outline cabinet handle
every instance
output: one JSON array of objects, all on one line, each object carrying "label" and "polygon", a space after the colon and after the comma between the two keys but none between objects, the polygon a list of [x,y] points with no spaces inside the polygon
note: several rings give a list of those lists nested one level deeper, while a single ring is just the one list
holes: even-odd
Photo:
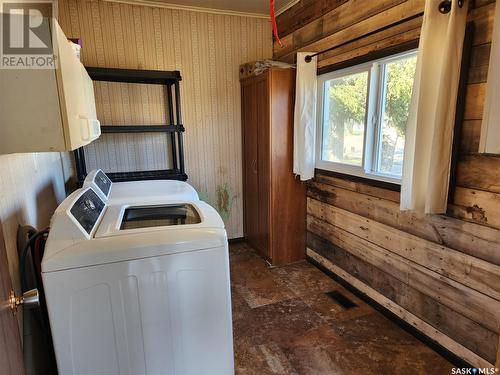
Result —
[{"label": "cabinet handle", "polygon": [[100,136],[101,132],[100,128],[100,124],[99,120],[95,119],[90,119],[84,115],[80,115],[79,117],[80,123],[81,128],[82,140],[87,141],[91,139],[95,139],[96,137]]}]

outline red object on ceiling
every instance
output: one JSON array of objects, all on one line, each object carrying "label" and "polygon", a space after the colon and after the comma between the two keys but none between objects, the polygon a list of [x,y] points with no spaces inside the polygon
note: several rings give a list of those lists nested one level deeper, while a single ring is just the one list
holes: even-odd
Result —
[{"label": "red object on ceiling", "polygon": [[273,32],[275,39],[281,48],[283,45],[279,37],[277,28],[275,10],[275,2],[274,0],[270,0],[270,14],[272,25]]}]

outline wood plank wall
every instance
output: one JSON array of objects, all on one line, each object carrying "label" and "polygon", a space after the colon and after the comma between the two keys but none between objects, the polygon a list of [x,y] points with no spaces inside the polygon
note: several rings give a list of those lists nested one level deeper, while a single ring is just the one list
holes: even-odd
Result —
[{"label": "wood plank wall", "polygon": [[[495,2],[491,0],[475,0],[469,14],[469,20],[474,22],[475,30],[468,82],[455,194],[446,215],[423,216],[399,211],[399,193],[359,182],[354,182],[318,171],[314,180],[308,184],[308,255],[325,266],[453,352],[478,367],[489,367],[499,361],[500,301],[500,156],[477,154],[488,66]],[[283,38],[284,48],[274,45],[274,59],[293,61],[297,51],[318,51],[335,45],[423,11],[424,0],[384,0],[369,2],[363,0],[323,1],[303,0],[278,17],[278,28]],[[420,17],[320,56],[319,68],[333,68],[337,65],[418,39],[422,21]]]},{"label": "wood plank wall", "polygon": [[[225,222],[229,237],[241,237],[243,233],[242,224],[241,130],[239,64],[272,57],[272,43],[269,20],[264,19],[115,3],[98,0],[59,0],[59,19],[62,27],[68,37],[83,39],[82,62],[88,66],[140,69],[180,70],[182,75],[181,94],[184,124],[186,128],[185,139],[186,170],[191,184],[199,191],[202,198],[219,210]],[[163,123],[161,105],[158,94],[154,89],[142,88],[141,92],[125,86],[100,84],[96,86],[96,97],[99,116],[103,123],[118,124],[130,121]],[[125,164],[141,163],[147,155],[156,155],[163,144],[153,142],[149,137],[143,148],[139,147],[142,141],[129,135],[104,135],[101,140],[92,145],[93,148],[108,148],[114,156],[114,150],[127,149],[128,160],[89,160],[94,164],[111,169],[121,167]],[[158,157],[154,162],[159,164],[165,161]]]}]

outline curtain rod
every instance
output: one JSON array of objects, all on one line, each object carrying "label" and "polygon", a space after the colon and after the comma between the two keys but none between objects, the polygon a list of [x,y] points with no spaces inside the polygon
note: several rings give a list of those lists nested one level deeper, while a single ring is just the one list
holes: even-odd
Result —
[{"label": "curtain rod", "polygon": [[[368,33],[354,38],[340,44],[321,51],[315,53],[310,55],[306,55],[304,59],[308,63],[312,61],[312,58],[322,54],[336,49],[346,45],[357,41],[375,34],[389,29],[422,16],[424,12],[420,12],[410,17],[400,20]],[[443,14],[450,13],[451,9],[452,0],[443,0],[438,6],[439,11]],[[464,0],[458,0],[458,7],[462,8],[464,4]]]}]

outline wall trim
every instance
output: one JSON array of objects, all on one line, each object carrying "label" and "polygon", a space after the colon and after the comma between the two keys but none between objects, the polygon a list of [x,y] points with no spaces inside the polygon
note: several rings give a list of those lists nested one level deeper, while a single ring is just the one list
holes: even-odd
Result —
[{"label": "wall trim", "polygon": [[234,244],[246,242],[245,237],[236,237],[234,238],[229,238],[228,241],[229,245]]},{"label": "wall trim", "polygon": [[[182,5],[178,4],[166,3],[158,1],[152,0],[103,0],[106,2],[117,3],[121,3],[130,5],[152,7],[169,9],[189,11],[196,12],[217,14],[235,16],[265,19],[269,19],[269,15],[265,14],[258,13],[244,12],[228,10],[210,8]],[[281,12],[285,11],[286,6],[279,10]]]},{"label": "wall trim", "polygon": [[357,183],[362,183],[366,185],[396,192],[401,192],[401,185],[389,182],[372,179],[365,177],[358,176],[337,172],[332,171],[318,168],[315,168],[315,175],[322,175],[341,179]]},{"label": "wall trim", "polygon": [[337,277],[382,308],[413,327],[419,332],[437,345],[440,346],[448,351],[459,359],[471,364],[476,367],[492,367],[492,364],[463,346],[446,335],[381,294],[365,284],[320,255],[307,246],[306,251],[306,256],[309,261],[317,266],[321,269],[325,269]]}]

